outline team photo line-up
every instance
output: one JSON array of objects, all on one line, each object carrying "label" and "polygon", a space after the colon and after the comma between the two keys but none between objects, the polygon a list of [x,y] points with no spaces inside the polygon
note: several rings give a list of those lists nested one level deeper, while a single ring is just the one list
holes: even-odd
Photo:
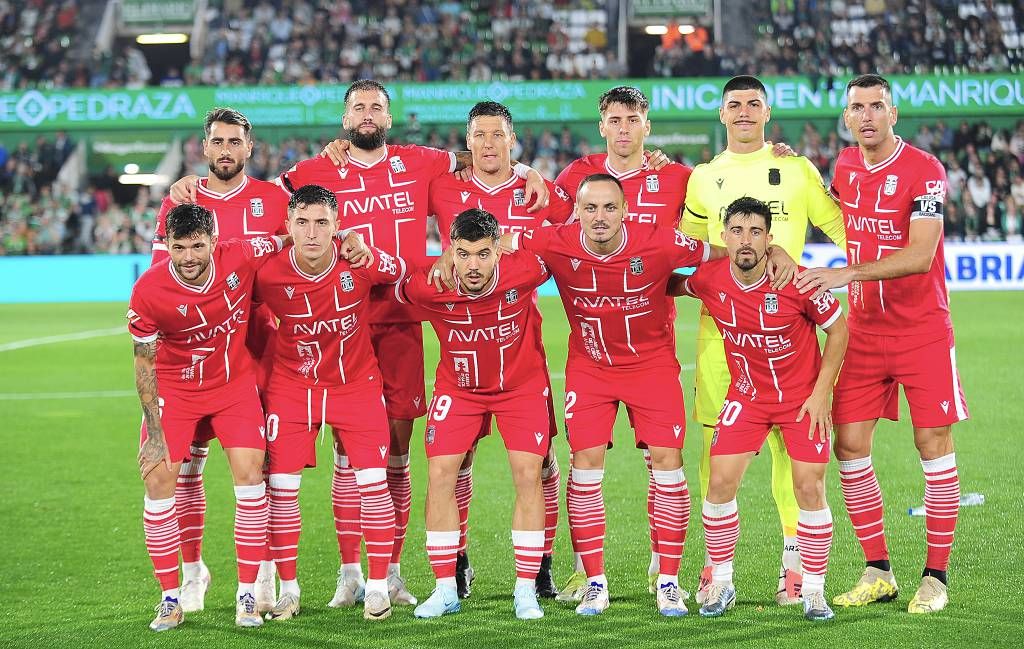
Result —
[{"label": "team photo line-up", "polygon": [[[332,502],[341,563],[330,608],[362,606],[365,620],[384,620],[396,605],[412,605],[417,619],[458,613],[475,580],[466,549],[474,451],[494,420],[507,452],[515,496],[511,530],[514,616],[524,620],[544,617],[541,597],[574,604],[579,615],[599,615],[610,606],[604,567],[604,462],[621,402],[648,468],[649,590],[660,615],[678,617],[689,613],[678,575],[692,504],[682,460],[686,421],[674,329],[677,296],[690,296],[699,310],[694,417],[701,425],[700,493],[706,558],[693,595],[702,617],[720,617],[734,606],[733,563],[740,527],[736,496],[745,469],[766,442],[771,456],[773,494],[784,535],[775,601],[800,606],[811,622],[833,619],[833,608],[891,601],[899,594],[885,538],[881,490],[870,460],[877,419],[898,420],[898,386],[904,386],[925,481],[926,561],[909,613],[935,612],[947,606],[947,575],[960,491],[950,426],[969,417],[959,380],[943,267],[942,220],[947,178],[939,160],[894,135],[897,112],[887,80],[871,73],[849,81],[843,118],[857,144],[839,154],[829,188],[809,160],[764,139],[771,110],[763,84],[752,76],[735,77],[724,85],[720,113],[728,148],[693,170],[644,147],[651,130],[648,99],[634,87],[614,87],[600,97],[598,126],[608,151],[575,160],[552,183],[510,157],[515,144],[512,114],[500,103],[481,101],[468,113],[465,152],[386,143],[392,120],[387,89],[377,81],[359,80],[347,88],[340,139],[268,182],[244,174],[254,144],[249,120],[231,108],[215,108],[205,116],[203,148],[210,174],[176,181],[161,205],[151,266],[134,285],[127,314],[143,417],[138,460],[144,487],[144,538],[162,593],[150,628],[159,632],[182,625],[185,612],[202,610],[211,575],[201,557],[206,502],[202,476],[211,441],[217,437],[229,461],[235,491],[236,625],[252,628],[299,615],[301,596],[296,567],[301,521],[298,497],[304,468],[316,466],[316,438],[329,426],[334,438]],[[561,475],[551,443],[557,432],[536,289],[551,278],[557,287],[570,328],[563,409],[570,461],[565,494],[575,565],[562,589],[553,582],[552,551],[558,521]],[[437,583],[421,603],[402,578],[401,563],[411,507],[410,456],[414,420],[426,414],[426,553]],[[828,602],[825,579],[834,528],[823,480],[832,452],[838,461],[843,499],[866,562],[861,580]],[[809,223],[847,252],[847,267],[799,267]],[[430,322],[441,347],[431,398],[425,394],[422,322]],[[441,257],[427,255],[427,216],[434,216],[443,242]],[[848,286],[848,318],[829,289]]]}]

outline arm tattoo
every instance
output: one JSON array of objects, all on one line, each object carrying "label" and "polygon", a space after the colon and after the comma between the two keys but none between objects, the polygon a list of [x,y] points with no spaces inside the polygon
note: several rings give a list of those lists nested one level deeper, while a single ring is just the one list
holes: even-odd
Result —
[{"label": "arm tattoo", "polygon": [[155,365],[156,347],[156,341],[144,343],[134,342],[134,348],[136,385],[145,419],[148,437],[156,441],[163,442],[163,433],[160,420],[159,403]]},{"label": "arm tattoo", "polygon": [[455,152],[456,164],[455,171],[461,171],[461,170],[472,166],[472,154],[468,151],[461,151],[456,153]]}]

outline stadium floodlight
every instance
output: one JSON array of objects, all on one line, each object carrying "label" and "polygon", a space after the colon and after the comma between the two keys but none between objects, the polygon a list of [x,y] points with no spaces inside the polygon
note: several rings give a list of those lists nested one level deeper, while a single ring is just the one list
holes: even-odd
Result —
[{"label": "stadium floodlight", "polygon": [[665,25],[648,25],[645,29],[645,33],[649,35],[664,35],[668,33],[668,27]]},{"label": "stadium floodlight", "polygon": [[184,33],[153,33],[149,34],[142,34],[136,37],[136,42],[141,45],[154,45],[179,44],[187,42],[189,37]]},{"label": "stadium floodlight", "polygon": [[131,175],[139,173],[139,165],[133,163],[129,163],[124,166],[124,173]]},{"label": "stadium floodlight", "polygon": [[168,176],[164,174],[139,174],[141,173],[129,174],[126,173],[119,176],[119,183],[126,185],[143,185],[150,186],[156,184],[167,184],[170,180]]}]

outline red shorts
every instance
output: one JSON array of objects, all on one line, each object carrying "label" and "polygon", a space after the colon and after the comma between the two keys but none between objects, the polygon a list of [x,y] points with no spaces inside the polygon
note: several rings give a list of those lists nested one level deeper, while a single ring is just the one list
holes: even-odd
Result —
[{"label": "red shorts", "polygon": [[730,455],[759,452],[773,426],[777,426],[781,429],[788,456],[795,461],[826,464],[830,459],[831,439],[827,435],[825,443],[820,440],[820,431],[810,440],[808,434],[810,424],[807,416],[800,422],[795,421],[805,400],[801,400],[795,405],[791,403],[777,404],[750,402],[737,393],[730,391],[718,419],[710,449],[710,456]]},{"label": "red shorts", "polygon": [[[553,393],[546,370],[545,371],[545,377],[548,396],[547,397],[547,405],[549,417],[548,428],[549,437],[553,438],[558,435],[558,425],[554,413],[554,408]],[[484,417],[478,437],[480,439],[489,435],[492,427],[492,418],[489,412]]]},{"label": "red shorts", "polygon": [[839,375],[833,398],[833,418],[835,425],[886,418],[895,421],[899,420],[898,386],[902,384],[910,409],[911,419],[915,427],[942,427],[967,419],[969,414],[957,371],[953,333],[951,329],[942,335],[914,336],[883,336],[851,331],[844,364]]},{"label": "red shorts", "polygon": [[[265,421],[259,393],[253,376],[234,380],[223,386],[198,392],[162,390],[160,418],[172,462],[181,462],[190,458],[190,446],[198,430],[202,426],[214,431],[223,448],[244,448],[265,449],[264,429]],[[143,420],[139,445],[147,439],[147,428]]]},{"label": "red shorts", "polygon": [[547,454],[550,441],[550,389],[544,380],[534,384],[494,394],[479,394],[448,386],[436,385],[431,400],[425,434],[426,457],[465,454],[481,436],[482,424],[493,414],[507,450],[528,452],[543,456]]},{"label": "red shorts", "polygon": [[354,468],[386,468],[390,439],[389,428],[379,381],[373,380],[358,384],[326,388],[308,388],[286,381],[273,381],[265,397],[267,417],[267,436],[270,473],[293,473],[316,465],[316,439],[323,423],[332,426]]},{"label": "red shorts", "polygon": [[569,362],[566,372],[565,422],[570,449],[574,452],[603,445],[612,447],[612,433],[620,401],[625,404],[634,430],[635,443],[638,448],[661,447],[682,449],[685,437],[685,409],[678,366],[663,365],[629,370],[594,366],[586,362]]},{"label": "red shorts", "polygon": [[[246,338],[246,346],[256,361],[257,383],[261,390],[265,391],[273,365],[273,354],[277,328],[276,320],[269,308],[264,304],[254,304]],[[208,420],[199,423],[195,437],[195,441],[201,445],[205,445],[216,436]]]},{"label": "red shorts", "polygon": [[380,367],[383,384],[383,391],[388,417],[392,419],[411,420],[426,415],[426,405],[424,382],[424,363],[422,325],[418,323],[400,323],[374,324],[370,326],[371,342]]}]

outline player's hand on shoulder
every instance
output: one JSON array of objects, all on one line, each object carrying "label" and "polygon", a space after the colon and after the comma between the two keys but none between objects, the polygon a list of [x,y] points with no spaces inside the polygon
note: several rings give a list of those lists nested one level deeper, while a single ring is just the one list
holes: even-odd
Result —
[{"label": "player's hand on shoulder", "polygon": [[342,242],[340,248],[340,254],[341,258],[349,262],[353,268],[361,268],[369,266],[373,261],[373,255],[371,250],[365,243],[363,236],[359,233],[354,231],[350,231],[342,237]]},{"label": "player's hand on shoulder", "polygon": [[527,209],[527,213],[533,213],[545,208],[549,205],[550,193],[546,182],[542,175],[534,169],[530,169],[526,176],[525,197],[525,202],[531,206]]},{"label": "player's hand on shoulder", "polygon": [[839,268],[809,268],[799,272],[796,276],[795,286],[802,295],[812,291],[811,300],[816,300],[827,291],[832,288],[836,288],[848,285],[853,278],[852,271],[847,267]]},{"label": "player's hand on shoulder", "polygon": [[452,247],[449,245],[431,267],[427,275],[427,284],[434,286],[438,293],[443,292],[446,288],[453,291],[455,287],[453,256]]},{"label": "player's hand on shoulder", "polygon": [[659,149],[653,151],[649,151],[645,153],[648,159],[648,166],[657,171],[659,171],[671,162],[669,156]]},{"label": "player's hand on shoulder", "polygon": [[798,267],[797,262],[791,258],[787,252],[780,246],[773,245],[768,248],[768,259],[766,267],[767,273],[773,289],[778,290],[785,288],[793,279],[796,274]]},{"label": "player's hand on shoulder", "polygon": [[468,166],[461,169],[454,171],[453,174],[457,179],[464,182],[469,181],[472,177],[472,173],[473,169],[472,166]]},{"label": "player's hand on shoulder", "polygon": [[169,197],[174,204],[192,203],[196,203],[196,195],[199,178],[200,176],[194,175],[188,175],[174,182],[169,189]]},{"label": "player's hand on shoulder", "polygon": [[350,157],[348,152],[350,148],[351,144],[349,140],[341,139],[335,139],[326,145],[319,155],[322,157],[327,157],[338,167],[346,166],[348,164]]},{"label": "player's hand on shoulder", "polygon": [[772,145],[772,152],[774,157],[789,157],[798,155],[796,151],[791,146],[784,142],[774,143],[770,141],[766,141],[766,143]]}]

